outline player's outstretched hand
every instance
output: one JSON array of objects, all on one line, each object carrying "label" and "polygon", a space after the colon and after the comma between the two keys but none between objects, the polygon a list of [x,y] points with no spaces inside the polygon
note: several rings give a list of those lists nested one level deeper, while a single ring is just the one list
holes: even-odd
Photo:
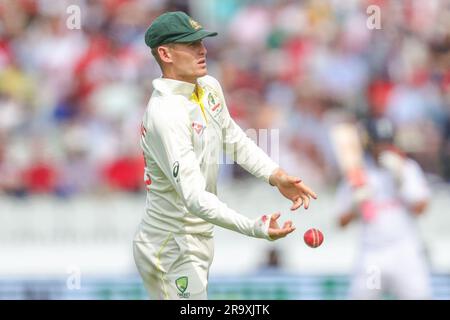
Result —
[{"label": "player's outstretched hand", "polygon": [[291,209],[293,211],[297,209],[303,205],[305,209],[308,209],[310,200],[311,197],[317,200],[317,195],[300,179],[296,177],[287,175],[282,169],[277,169],[271,176],[269,180],[271,184],[277,187],[282,195],[293,202]]},{"label": "player's outstretched hand", "polygon": [[284,237],[295,230],[295,228],[292,224],[292,220],[289,220],[284,223],[282,228],[280,228],[277,221],[281,214],[279,213],[274,213],[276,214],[272,214],[270,218],[270,222],[268,232],[271,239],[276,240]]}]

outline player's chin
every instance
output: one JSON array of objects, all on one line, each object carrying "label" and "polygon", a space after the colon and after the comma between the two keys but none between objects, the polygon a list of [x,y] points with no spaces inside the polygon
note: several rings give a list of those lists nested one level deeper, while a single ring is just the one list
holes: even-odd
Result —
[{"label": "player's chin", "polygon": [[206,75],[207,75],[207,67],[205,66],[206,67],[202,67],[197,70],[197,75],[198,77],[202,77]]}]

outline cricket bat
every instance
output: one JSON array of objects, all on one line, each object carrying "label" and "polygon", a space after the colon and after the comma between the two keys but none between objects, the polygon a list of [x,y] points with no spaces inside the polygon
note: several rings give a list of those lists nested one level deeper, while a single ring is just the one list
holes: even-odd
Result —
[{"label": "cricket bat", "polygon": [[330,137],[333,148],[341,175],[348,180],[351,186],[356,187],[364,185],[366,181],[366,177],[364,172],[363,159],[363,149],[359,133],[356,125],[348,122],[341,122],[343,123],[338,123],[332,126],[330,130]]}]

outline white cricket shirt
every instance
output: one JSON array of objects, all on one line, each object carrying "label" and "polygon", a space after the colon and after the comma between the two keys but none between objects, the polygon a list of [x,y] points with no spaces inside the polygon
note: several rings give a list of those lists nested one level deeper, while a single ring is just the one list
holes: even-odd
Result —
[{"label": "white cricket shirt", "polygon": [[154,90],[143,118],[141,143],[146,164],[145,169],[145,180],[147,187],[146,211],[141,225],[143,229],[149,228],[176,233],[190,233],[211,236],[214,224],[249,236],[268,239],[268,217],[263,216],[255,220],[250,219],[236,212],[220,201],[216,195],[219,164],[224,151],[228,154],[250,173],[267,182],[272,172],[278,167],[242,130],[230,117],[221,87],[218,81],[209,75],[198,79],[197,85],[175,80],[160,78],[153,81]]}]

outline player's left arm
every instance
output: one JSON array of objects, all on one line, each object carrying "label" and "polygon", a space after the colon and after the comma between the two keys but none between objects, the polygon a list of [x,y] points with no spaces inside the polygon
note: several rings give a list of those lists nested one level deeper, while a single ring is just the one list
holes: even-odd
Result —
[{"label": "player's left arm", "polygon": [[282,169],[260,148],[249,138],[230,116],[220,84],[215,79],[211,78],[221,101],[224,105],[222,111],[222,121],[224,148],[226,153],[232,157],[238,164],[251,174],[268,182],[273,186],[276,186],[282,195],[293,202],[290,210],[297,210],[302,204],[306,210],[309,206],[310,198],[316,199],[317,195],[298,177],[289,175]]}]

